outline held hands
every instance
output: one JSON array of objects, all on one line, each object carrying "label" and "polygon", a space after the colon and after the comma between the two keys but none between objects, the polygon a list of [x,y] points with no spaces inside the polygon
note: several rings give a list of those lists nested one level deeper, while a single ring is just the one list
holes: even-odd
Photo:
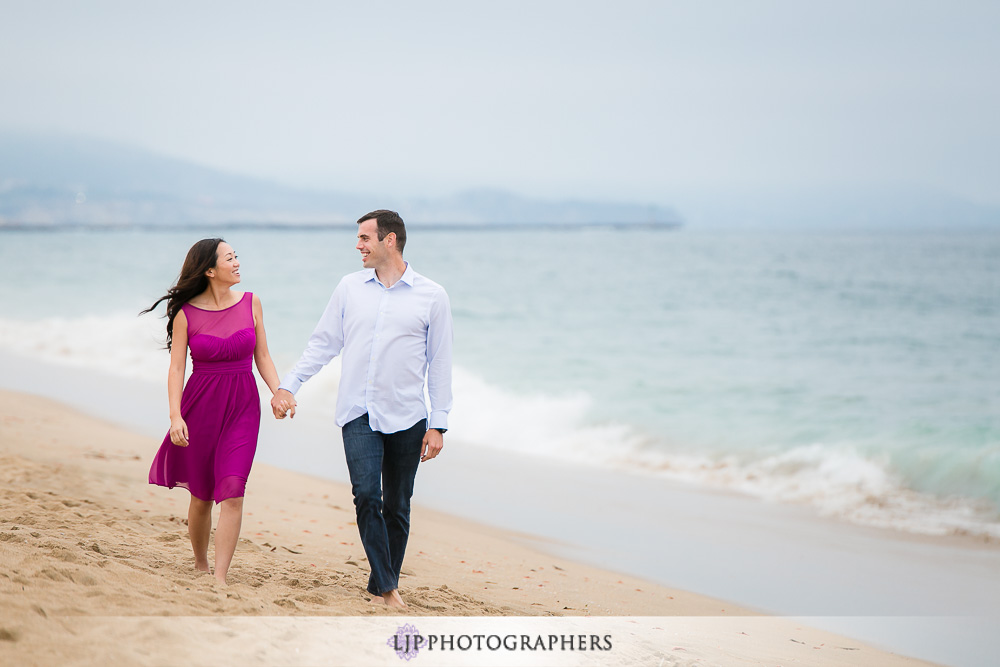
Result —
[{"label": "held hands", "polygon": [[189,444],[188,437],[188,428],[185,421],[180,417],[171,418],[169,434],[172,444],[186,448]]},{"label": "held hands", "polygon": [[279,389],[273,396],[271,400],[271,406],[275,419],[283,419],[286,415],[294,419],[295,410],[297,404],[292,393],[284,389]]},{"label": "held hands", "polygon": [[439,454],[443,447],[443,434],[436,429],[427,429],[422,442],[421,459],[421,463],[434,458]]}]

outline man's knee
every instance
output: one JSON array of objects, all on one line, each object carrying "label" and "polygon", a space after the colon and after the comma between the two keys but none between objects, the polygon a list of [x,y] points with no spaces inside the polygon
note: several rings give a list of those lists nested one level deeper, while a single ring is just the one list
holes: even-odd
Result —
[{"label": "man's knee", "polygon": [[381,512],[383,503],[381,490],[377,484],[356,485],[352,486],[355,508],[360,512],[372,509]]},{"label": "man's knee", "polygon": [[391,515],[408,518],[410,513],[410,496],[398,496],[386,493],[383,503],[384,504],[383,511],[385,515]]}]

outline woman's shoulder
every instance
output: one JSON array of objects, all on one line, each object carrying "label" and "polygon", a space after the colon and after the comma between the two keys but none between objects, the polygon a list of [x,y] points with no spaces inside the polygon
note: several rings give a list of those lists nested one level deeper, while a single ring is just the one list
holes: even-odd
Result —
[{"label": "woman's shoulder", "polygon": [[188,305],[185,303],[175,314],[171,324],[171,328],[172,332],[176,332],[179,329],[186,331],[188,322],[188,318],[184,306]]},{"label": "woman's shoulder", "polygon": [[237,293],[234,292],[234,296],[237,296],[236,305],[238,305],[241,311],[257,311],[260,307],[260,301],[256,294],[248,291],[247,292]]}]

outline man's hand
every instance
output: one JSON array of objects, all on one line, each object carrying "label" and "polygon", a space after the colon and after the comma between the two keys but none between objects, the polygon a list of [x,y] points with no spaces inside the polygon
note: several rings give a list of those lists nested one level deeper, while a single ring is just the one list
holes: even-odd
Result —
[{"label": "man's hand", "polygon": [[297,404],[292,393],[284,389],[279,389],[273,396],[271,400],[271,406],[275,419],[283,419],[287,415],[294,419],[295,409]]},{"label": "man's hand", "polygon": [[436,429],[432,428],[427,430],[422,442],[421,462],[427,461],[434,458],[439,454],[443,447],[443,434]]}]

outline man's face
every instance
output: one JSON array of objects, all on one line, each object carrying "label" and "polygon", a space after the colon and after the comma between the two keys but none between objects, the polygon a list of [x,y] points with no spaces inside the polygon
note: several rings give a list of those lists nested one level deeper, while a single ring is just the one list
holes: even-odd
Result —
[{"label": "man's face", "polygon": [[377,268],[389,257],[389,250],[386,246],[387,237],[381,241],[378,240],[377,222],[374,218],[363,221],[359,226],[357,248],[361,253],[363,265],[367,268]]}]

